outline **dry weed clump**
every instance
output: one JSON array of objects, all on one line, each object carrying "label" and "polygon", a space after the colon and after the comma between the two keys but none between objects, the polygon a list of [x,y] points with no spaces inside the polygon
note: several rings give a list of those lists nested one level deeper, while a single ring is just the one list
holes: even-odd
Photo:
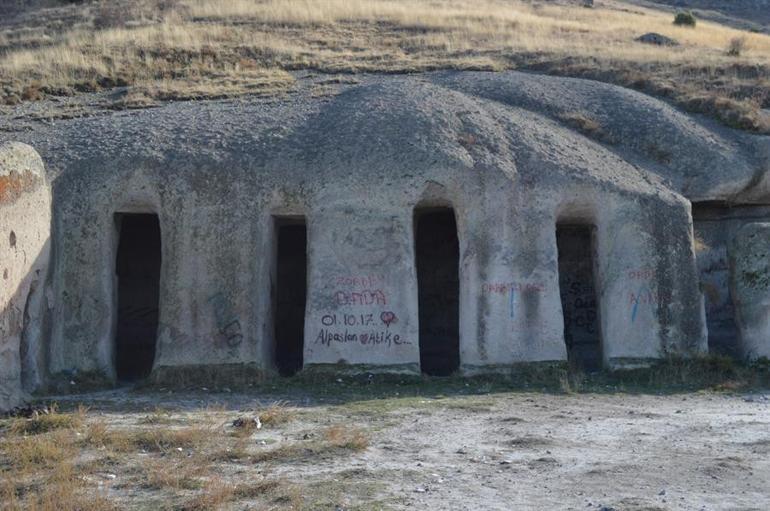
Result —
[{"label": "dry weed clump", "polygon": [[283,463],[306,460],[314,457],[341,454],[348,452],[365,450],[369,445],[369,438],[365,431],[359,428],[343,425],[335,425],[322,430],[318,436],[299,442],[281,445],[271,449],[257,452],[250,458],[257,463],[271,462],[276,463]]},{"label": "dry weed clump", "polygon": [[598,121],[587,114],[582,112],[572,111],[574,112],[567,112],[560,116],[561,120],[583,134],[589,137],[599,141],[612,144],[616,141],[601,125]]},{"label": "dry weed clump", "polygon": [[22,471],[54,467],[71,457],[75,452],[74,442],[76,438],[73,431],[60,430],[44,435],[13,437],[6,438],[0,445],[0,452],[10,465]]},{"label": "dry weed clump", "polygon": [[285,424],[293,420],[295,412],[282,403],[274,403],[258,414],[254,416],[245,416],[236,418],[232,424],[233,428],[232,433],[235,437],[243,439],[250,437],[256,431],[266,427],[277,427]]},{"label": "dry weed clump", "polygon": [[83,425],[87,409],[81,406],[74,412],[70,413],[61,413],[57,404],[54,403],[42,410],[35,410],[29,418],[18,417],[13,419],[9,427],[10,434],[35,435],[59,429],[67,429],[78,428]]},{"label": "dry weed clump", "polygon": [[285,403],[278,402],[271,405],[259,414],[259,418],[263,426],[269,426],[273,427],[283,425],[294,419],[295,413],[293,410],[289,409]]},{"label": "dry weed clump", "polygon": [[738,57],[744,53],[747,49],[747,39],[743,36],[732,38],[729,42],[726,53],[730,56]]},{"label": "dry weed clump", "polygon": [[63,426],[57,421],[45,425],[40,428],[53,427],[44,432],[36,429],[33,435],[19,435],[11,432],[0,440],[0,501],[3,510],[82,511],[106,511],[118,508],[107,498],[90,490],[77,463],[79,452],[78,432],[73,429],[73,424],[68,422]]},{"label": "dry weed clump", "polygon": [[194,426],[182,428],[159,428],[127,430],[123,429],[104,429],[100,426],[95,425],[87,432],[86,439],[95,441],[96,445],[100,445],[117,452],[141,451],[148,452],[165,452],[175,449],[197,449],[214,440],[212,427]]},{"label": "dry weed clump", "polygon": [[217,478],[207,481],[202,492],[181,505],[180,509],[186,511],[205,511],[222,508],[223,505],[233,500],[235,496],[235,489],[234,485]]},{"label": "dry weed clump", "polygon": [[170,459],[150,459],[143,466],[144,473],[143,486],[148,489],[197,490],[203,486],[201,479],[207,474],[210,468],[206,463],[201,463],[201,459],[174,458]]},{"label": "dry weed clump", "polygon": [[324,432],[324,436],[329,445],[336,448],[346,449],[356,451],[365,450],[369,445],[369,439],[365,432],[358,428],[352,428],[342,425],[337,425],[327,428]]},{"label": "dry weed clump", "polygon": [[[222,463],[236,463],[248,458],[252,441],[227,434],[219,421],[225,408],[205,408],[190,421],[192,425],[181,427],[166,409],[157,408],[149,414],[132,418],[130,426],[111,424],[109,417],[88,417],[88,411],[82,407],[71,413],[62,413],[54,406],[45,413],[34,415],[28,419],[12,418],[4,421],[0,444],[0,510],[22,510],[106,511],[122,508],[112,495],[116,493],[152,492],[167,502],[181,503],[182,509],[217,509],[232,502],[245,501],[279,503],[281,508],[299,508],[302,493],[293,485],[281,480],[266,479],[241,485],[220,478]],[[285,405],[277,403],[261,411],[267,423],[274,426],[288,422],[292,415]],[[325,441],[319,451],[332,449],[332,443],[346,444],[340,437],[332,442]]]},{"label": "dry weed clump", "polygon": [[300,509],[303,501],[301,491],[297,486],[280,479],[267,479],[247,484],[239,484],[229,483],[219,478],[211,478],[203,487],[202,491],[181,505],[180,509],[187,511],[201,511],[221,508],[230,502],[242,500],[256,500],[267,499],[273,503],[277,502],[283,504],[282,508],[295,509]]},{"label": "dry weed clump", "polygon": [[139,419],[138,423],[144,425],[167,425],[174,424],[176,421],[172,417],[171,412],[160,407],[156,407],[151,413]]}]

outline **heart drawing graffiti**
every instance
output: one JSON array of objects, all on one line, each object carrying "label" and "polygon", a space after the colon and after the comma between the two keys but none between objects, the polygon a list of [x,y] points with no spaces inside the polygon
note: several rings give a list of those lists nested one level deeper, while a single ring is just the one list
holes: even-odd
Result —
[{"label": "heart drawing graffiti", "polygon": [[398,320],[394,312],[389,311],[385,311],[383,312],[382,312],[380,317],[383,323],[389,328],[390,324],[395,323],[398,321]]}]

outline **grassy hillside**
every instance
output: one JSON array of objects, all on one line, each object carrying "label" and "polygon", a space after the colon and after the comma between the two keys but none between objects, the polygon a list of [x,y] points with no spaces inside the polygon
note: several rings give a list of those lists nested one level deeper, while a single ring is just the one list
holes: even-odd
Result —
[{"label": "grassy hillside", "polygon": [[[613,0],[596,0],[594,8],[583,8],[582,1],[468,0],[154,0],[78,2],[50,0],[7,9],[0,22],[0,105],[57,96],[127,85],[126,93],[115,101],[115,107],[150,106],[154,101],[274,93],[291,89],[294,78],[290,71],[303,70],[330,73],[384,72],[415,72],[439,69],[489,70],[524,69],[563,75],[588,77],[634,88],[668,98],[688,110],[707,113],[734,127],[770,133],[770,122],[761,109],[770,107],[770,37],[699,20],[696,27],[676,27],[671,14]],[[679,41],[680,46],[654,46],[634,40],[646,32],[657,32]]]}]

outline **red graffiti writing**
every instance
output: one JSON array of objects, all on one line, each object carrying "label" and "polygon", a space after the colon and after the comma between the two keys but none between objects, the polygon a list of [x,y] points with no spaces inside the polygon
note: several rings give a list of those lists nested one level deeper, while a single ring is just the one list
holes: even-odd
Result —
[{"label": "red graffiti writing", "polygon": [[649,280],[655,278],[656,274],[655,270],[647,268],[637,269],[629,270],[627,275],[629,279],[636,280]]},{"label": "red graffiti writing", "polygon": [[383,311],[380,316],[381,321],[385,324],[387,328],[393,323],[397,323],[398,321],[396,314],[391,311]]},{"label": "red graffiti writing", "polygon": [[382,290],[376,289],[378,290],[365,290],[358,292],[337,291],[334,295],[335,302],[339,305],[387,305],[387,298]]},{"label": "red graffiti writing", "polygon": [[385,279],[383,275],[377,274],[373,274],[369,275],[362,275],[358,276],[342,275],[333,276],[330,280],[333,286],[339,288],[358,289],[356,288],[369,289],[381,286],[384,282]]}]

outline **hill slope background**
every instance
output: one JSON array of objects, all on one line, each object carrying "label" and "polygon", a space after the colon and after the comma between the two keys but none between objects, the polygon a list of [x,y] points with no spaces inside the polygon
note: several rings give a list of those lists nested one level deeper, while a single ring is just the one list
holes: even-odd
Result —
[{"label": "hill slope background", "polygon": [[[131,0],[126,2],[43,0],[32,2],[5,1],[0,23],[0,103],[12,106],[20,102],[74,95],[115,88],[111,108],[149,107],[159,101],[226,97],[247,94],[276,94],[292,90],[298,72],[307,71],[336,74],[368,72],[401,73],[445,69],[499,70],[516,69],[595,79],[634,88],[670,100],[686,110],[709,114],[734,127],[770,134],[770,35],[740,29],[741,24],[766,26],[761,17],[769,11],[746,9],[735,9],[728,14],[734,27],[700,20],[695,28],[674,26],[672,9],[612,0],[598,0],[592,9],[583,7],[583,0],[475,0],[230,0]],[[636,38],[651,31],[677,40],[677,47],[642,44]],[[729,4],[752,5],[767,0],[746,0]],[[710,0],[698,0],[708,8]]]}]

